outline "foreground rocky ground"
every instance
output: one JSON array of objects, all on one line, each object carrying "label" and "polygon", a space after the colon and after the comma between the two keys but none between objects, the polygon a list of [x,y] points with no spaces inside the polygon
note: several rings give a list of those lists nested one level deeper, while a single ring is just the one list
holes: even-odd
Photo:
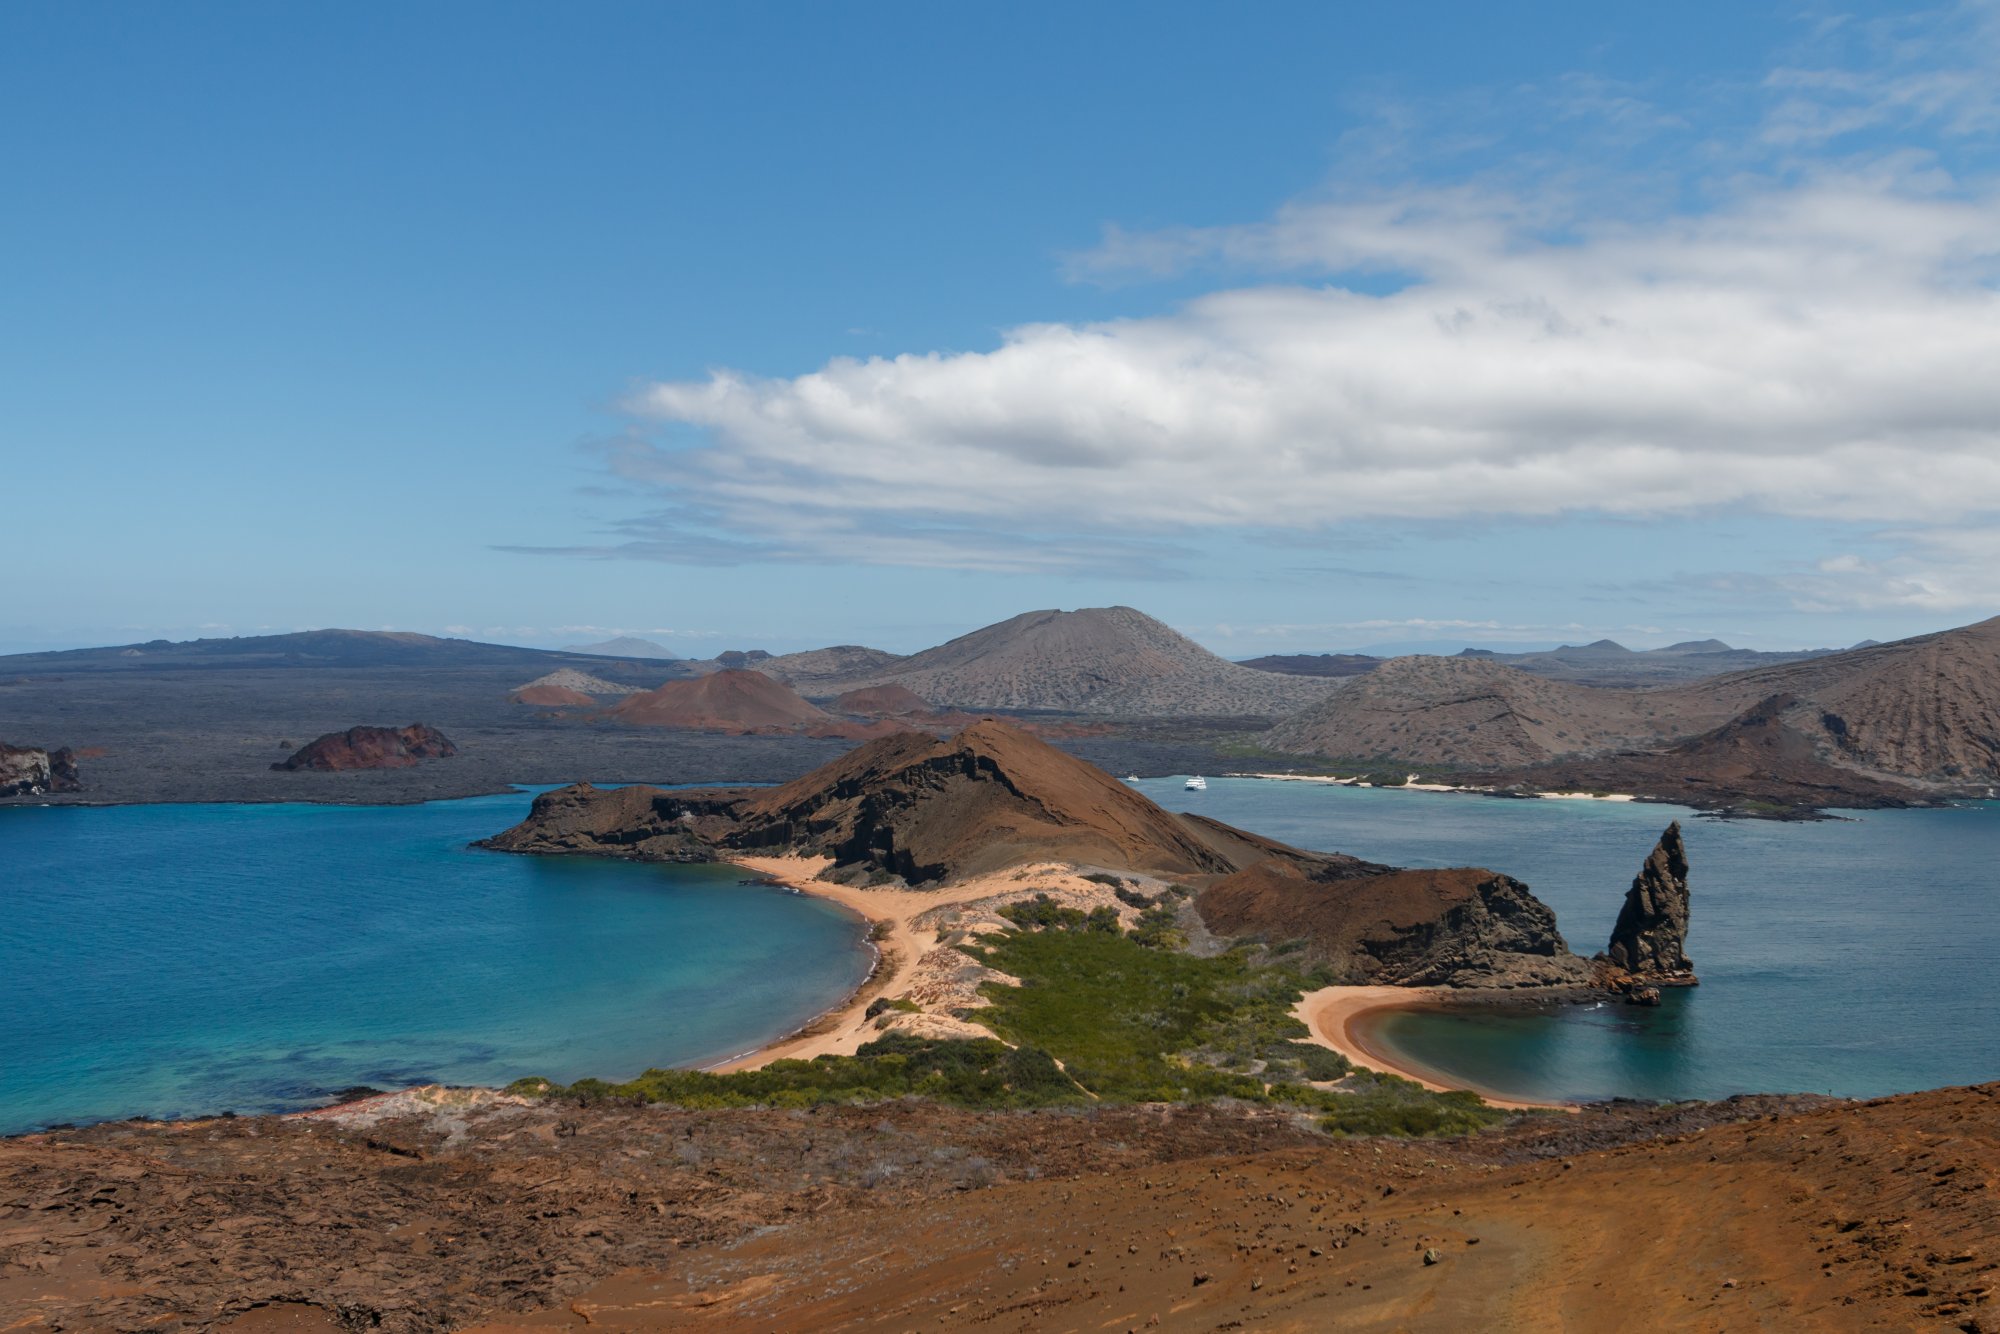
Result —
[{"label": "foreground rocky ground", "polygon": [[1524,1117],[1497,1131],[1459,1141],[1329,1140],[1281,1114],[1209,1107],[977,1113],[912,1102],[806,1111],[698,1111],[403,1094],[319,1117],[101,1126],[0,1142],[0,1330],[171,1329],[874,1329],[1999,1329],[2000,1084],[1856,1104],[1773,1098]]}]

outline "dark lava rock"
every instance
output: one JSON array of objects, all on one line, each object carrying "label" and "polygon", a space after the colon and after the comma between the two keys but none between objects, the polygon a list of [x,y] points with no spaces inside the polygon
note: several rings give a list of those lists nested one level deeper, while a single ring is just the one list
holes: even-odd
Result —
[{"label": "dark lava rock", "polygon": [[1678,821],[1666,829],[1629,889],[1605,953],[1599,958],[1606,967],[1607,980],[1636,1004],[1658,1004],[1658,998],[1644,999],[1644,992],[1662,986],[1691,986],[1697,983],[1691,960],[1683,952],[1690,914],[1688,863]]},{"label": "dark lava rock", "polygon": [[407,768],[429,759],[449,757],[458,754],[456,746],[439,730],[420,722],[400,728],[362,725],[343,732],[325,734],[297,751],[285,760],[271,766],[274,770],[291,771],[306,769],[330,771]]},{"label": "dark lava rock", "polygon": [[1217,935],[1281,940],[1305,937],[1313,954],[1335,966],[1350,981],[1382,985],[1442,985],[1479,988],[1574,987],[1590,983],[1591,967],[1570,950],[1557,928],[1556,915],[1519,880],[1482,868],[1398,869],[1368,865],[1318,868],[1272,859],[1221,880],[1203,890],[1195,905],[1206,926]]},{"label": "dark lava rock", "polygon": [[646,861],[705,862],[717,859],[714,835],[719,824],[726,825],[737,802],[757,789],[719,789],[668,791],[638,784],[602,790],[586,782],[537,795],[526,821],[476,844],[496,851],[546,855],[594,855]]},{"label": "dark lava rock", "polygon": [[41,795],[56,792],[72,792],[80,790],[81,786],[75,754],[67,748],[50,751],[38,748],[12,746],[0,742],[0,797]]}]

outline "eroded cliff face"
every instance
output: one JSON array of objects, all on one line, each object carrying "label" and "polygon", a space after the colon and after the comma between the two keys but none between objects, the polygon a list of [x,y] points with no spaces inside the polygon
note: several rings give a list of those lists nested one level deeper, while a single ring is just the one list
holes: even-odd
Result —
[{"label": "eroded cliff face", "polygon": [[1637,1003],[1658,1003],[1658,987],[1696,985],[1698,980],[1683,947],[1691,916],[1687,855],[1678,821],[1671,823],[1641,867],[1626,896],[1606,951],[1598,956],[1605,983]]},{"label": "eroded cliff face", "polygon": [[735,806],[757,789],[714,789],[682,793],[637,784],[608,790],[582,782],[536,796],[526,821],[480,842],[478,846],[505,852],[545,855],[590,855],[649,861],[704,862],[718,859],[721,839],[733,826]]},{"label": "eroded cliff face", "polygon": [[49,793],[78,791],[81,787],[80,776],[74,753],[65,747],[53,751],[30,747],[18,747],[0,743],[0,797],[41,795]]},{"label": "eroded cliff face", "polygon": [[1257,936],[1273,943],[1304,938],[1311,952],[1359,985],[1435,985],[1474,988],[1575,987],[1591,983],[1591,966],[1572,953],[1558,929],[1554,912],[1517,879],[1483,869],[1316,868],[1273,859],[1221,880],[1204,890],[1195,903],[1206,926],[1220,936]]}]

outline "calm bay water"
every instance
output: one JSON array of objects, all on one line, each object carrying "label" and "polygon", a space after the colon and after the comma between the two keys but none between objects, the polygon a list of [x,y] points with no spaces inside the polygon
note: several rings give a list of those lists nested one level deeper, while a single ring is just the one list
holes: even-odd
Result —
[{"label": "calm bay water", "polygon": [[0,808],[0,976],[8,1002],[0,1016],[0,1134],[68,1120],[299,1109],[353,1084],[504,1083],[523,1075],[627,1077],[650,1065],[692,1064],[740,1052],[789,1030],[845,995],[867,972],[863,924],[828,904],[773,888],[741,885],[741,870],[509,856],[465,846],[525,816],[528,794],[395,807],[174,805],[101,808]]},{"label": "calm bay water", "polygon": [[[503,1083],[522,1075],[626,1077],[650,1065],[696,1064],[747,1049],[790,1029],[845,994],[867,970],[861,925],[829,904],[744,884],[739,870],[505,856],[465,846],[525,814],[526,793],[405,807],[243,806],[0,808],[0,970],[9,1004],[0,1016],[0,1134],[58,1121],[299,1108],[352,1084]],[[1526,802],[1223,778],[1189,794],[1176,778],[1139,784],[1154,799],[1298,844],[1410,866],[1483,865],[1523,878],[1556,912],[1573,949],[1600,949],[1636,868],[1669,818],[1684,820],[1695,896],[1689,948],[1704,982],[1655,1010],[1569,1007],[1547,1014],[1403,1014],[1386,1021],[1382,1036],[1422,1064],[1497,1091],[1538,1097],[1713,1097],[1748,1091],[1821,1091],[1861,1097],[2000,1077],[2000,805],[1866,814],[1850,823],[1710,822],[1673,807],[1569,801]]]},{"label": "calm bay water", "polygon": [[1810,1091],[1862,1096],[2000,1079],[2000,803],[1936,810],[1861,812],[1851,822],[1785,823],[1705,820],[1673,806],[1580,801],[1524,801],[1237,779],[1210,779],[1207,793],[1182,792],[1179,781],[1146,781],[1139,788],[1172,809],[1191,809],[1294,844],[1410,866],[1482,865],[1523,879],[1554,910],[1571,948],[1586,956],[1603,947],[1632,877],[1669,819],[1681,818],[1691,864],[1692,922],[1688,946],[1703,985],[1670,995],[1661,1009],[1568,1007],[1546,1015],[1413,1013],[1393,1016],[1378,1031],[1385,1040],[1425,1065],[1495,1091],[1530,1097],[1710,1098],[1751,1091]]}]

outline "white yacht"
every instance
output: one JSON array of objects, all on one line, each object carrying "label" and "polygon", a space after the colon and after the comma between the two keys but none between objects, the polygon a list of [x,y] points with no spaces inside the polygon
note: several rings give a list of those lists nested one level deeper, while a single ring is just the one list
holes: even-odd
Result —
[{"label": "white yacht", "polygon": [[1207,787],[1206,779],[1201,776],[1197,775],[1188,778],[1185,784],[1185,789],[1192,791],[1205,791]]},{"label": "white yacht", "polygon": [[1142,780],[1135,774],[1127,776],[1124,781],[1129,784],[1137,784]]}]

